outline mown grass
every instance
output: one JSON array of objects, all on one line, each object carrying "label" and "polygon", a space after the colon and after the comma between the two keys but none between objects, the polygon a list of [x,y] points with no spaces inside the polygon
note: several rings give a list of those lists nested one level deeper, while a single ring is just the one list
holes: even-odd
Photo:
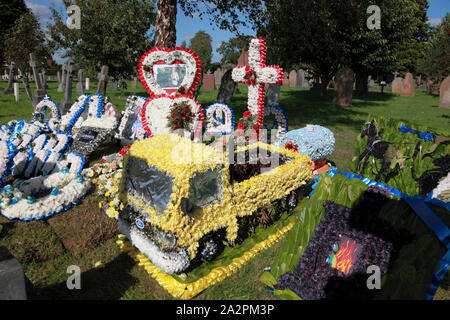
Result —
[{"label": "mown grass", "polygon": [[[169,294],[126,254],[120,252],[115,242],[114,232],[109,224],[105,222],[96,204],[96,197],[92,193],[78,206],[65,213],[46,222],[34,223],[9,222],[0,216],[0,245],[6,245],[23,264],[25,273],[35,287],[38,299],[171,299]],[[447,128],[450,123],[450,110],[437,108],[439,97],[425,94],[423,90],[416,90],[416,97],[401,97],[388,91],[383,95],[373,90],[367,95],[355,95],[352,107],[340,107],[332,105],[332,89],[325,98],[307,89],[281,88],[280,105],[288,115],[290,129],[296,129],[308,124],[319,124],[327,127],[335,133],[336,143],[335,152],[331,158],[341,170],[347,170],[347,165],[353,154],[355,139],[369,114],[378,115],[420,124],[440,129]],[[259,279],[265,268],[271,265],[283,241],[283,240],[258,255],[230,277],[199,294],[195,299],[273,299]],[[13,119],[30,119],[32,112],[31,104],[26,96],[25,92],[21,87],[19,103],[14,102],[14,95],[0,95],[0,124]],[[107,93],[120,110],[124,109],[127,96],[133,94],[148,96],[142,86],[138,84],[138,89],[110,91],[109,85]],[[66,284],[68,276],[67,269],[71,265],[78,265],[82,272],[82,290],[68,290]],[[230,104],[238,119],[246,109],[247,95],[247,86],[239,85],[240,93],[234,96]],[[214,102],[218,92],[201,90],[198,100],[204,107]],[[64,94],[56,92],[57,81],[48,81],[50,97],[59,104]],[[113,146],[105,146],[91,158],[98,158],[118,148]],[[450,299],[450,291],[440,288],[435,299]],[[95,94],[96,83],[91,81],[91,89],[86,93]],[[77,97],[74,83],[73,88],[73,100]],[[0,81],[0,88],[6,87],[5,81]]]}]

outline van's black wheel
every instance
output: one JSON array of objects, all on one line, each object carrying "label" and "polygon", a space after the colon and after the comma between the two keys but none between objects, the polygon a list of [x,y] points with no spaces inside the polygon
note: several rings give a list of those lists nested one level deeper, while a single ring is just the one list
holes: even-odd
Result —
[{"label": "van's black wheel", "polygon": [[292,212],[297,206],[298,203],[297,194],[295,191],[293,191],[287,196],[286,201],[286,207],[288,211],[288,212]]},{"label": "van's black wheel", "polygon": [[202,261],[211,261],[215,259],[222,251],[224,247],[223,241],[224,237],[223,236],[223,232],[213,232],[206,235],[199,241],[199,247],[197,253],[197,257]]}]

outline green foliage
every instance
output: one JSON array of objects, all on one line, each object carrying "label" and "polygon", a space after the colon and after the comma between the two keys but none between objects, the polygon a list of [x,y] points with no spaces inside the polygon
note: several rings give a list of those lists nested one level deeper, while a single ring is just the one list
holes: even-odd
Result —
[{"label": "green foliage", "polygon": [[[390,199],[384,204],[379,213],[379,217],[395,228],[402,229],[409,233],[412,241],[402,247],[387,274],[382,279],[382,290],[377,293],[374,299],[424,299],[431,282],[431,278],[438,266],[437,261],[445,254],[445,249],[431,231],[404,201],[396,199]],[[278,255],[271,267],[271,271],[263,274],[261,281],[272,288],[279,277],[286,272],[292,272],[297,265],[324,213],[323,203],[328,200],[350,208],[354,207],[367,187],[360,179],[349,179],[342,175],[335,175],[332,179],[325,172],[321,176],[313,196],[308,200],[303,200],[296,210],[300,210],[300,218],[294,227],[287,235],[279,250]],[[450,225],[450,216],[444,208],[429,205],[430,209],[441,218],[445,225]],[[292,291],[278,290],[274,293],[279,299],[299,299]]]},{"label": "green foliage", "polygon": [[223,55],[222,56],[221,63],[222,65],[227,64],[236,64],[243,49],[247,49],[250,41],[252,37],[250,36],[239,36],[231,38],[226,42],[222,41],[220,45],[216,50],[219,54]]},{"label": "green foliage", "polygon": [[[312,66],[311,70],[316,77],[320,77],[326,85],[336,72],[339,66],[348,65],[356,72],[375,73],[390,72],[399,60],[401,51],[400,45],[412,38],[423,38],[417,34],[422,34],[422,27],[425,23],[423,16],[426,6],[418,7],[415,0],[381,0],[377,1],[363,0],[359,1],[317,0],[298,1],[292,0],[275,0],[267,2],[266,23],[260,26],[260,33],[267,38],[268,46],[268,60],[272,63],[280,65],[287,69],[301,61]],[[370,16],[366,11],[369,5],[377,4],[381,10],[381,29],[368,30],[367,20]],[[421,15],[420,19],[414,18],[418,11]]]},{"label": "green foliage", "polygon": [[26,12],[17,19],[4,43],[4,54],[7,61],[16,63],[17,68],[21,70],[23,74],[30,72],[29,57],[30,53],[34,53],[37,60],[42,62],[50,57],[50,52],[47,47],[45,41],[45,36],[41,29],[38,21],[32,12]]},{"label": "green foliage", "polygon": [[212,51],[212,46],[211,44],[212,40],[211,36],[204,31],[200,30],[195,34],[193,38],[190,39],[190,49],[196,53],[200,60],[203,72],[209,71],[211,65]]},{"label": "green foliage", "polygon": [[190,123],[193,121],[194,115],[189,106],[185,101],[180,103],[175,103],[170,109],[169,115],[167,116],[168,122],[167,126],[173,130],[182,129],[189,130]]},{"label": "green foliage", "polygon": [[[3,44],[3,42],[9,35],[10,37],[11,28],[19,17],[23,14],[29,12],[29,10],[26,5],[24,0],[10,0],[6,1],[0,1],[0,20],[2,24],[2,28],[0,32],[0,44]],[[4,60],[3,49],[0,52],[0,63],[3,64]]]},{"label": "green foliage", "polygon": [[[414,180],[411,173],[411,169],[413,162],[412,156],[417,142],[420,142],[422,147],[422,159],[417,158],[414,162],[415,174],[418,178],[426,171],[435,167],[431,160],[450,153],[450,146],[448,142],[439,143],[439,147],[436,142],[426,141],[413,134],[400,132],[397,127],[403,125],[422,132],[445,135],[450,137],[450,132],[446,132],[423,126],[418,126],[409,124],[403,121],[398,121],[381,117],[373,117],[369,116],[368,121],[375,119],[379,133],[383,141],[391,142],[397,152],[392,159],[391,170],[393,170],[389,176],[388,185],[410,195],[415,195],[419,194],[419,189],[418,182]],[[354,155],[350,164],[350,170],[356,173],[359,155],[366,149],[367,137],[362,138],[358,135]],[[370,179],[374,179],[381,167],[381,161],[376,159],[374,164],[371,156],[365,171],[358,174]]]},{"label": "green foliage", "polygon": [[55,50],[67,50],[65,56],[72,57],[77,65],[84,69],[95,78],[102,65],[109,65],[109,75],[117,79],[126,78],[136,73],[139,59],[144,52],[152,47],[151,34],[150,30],[154,20],[155,1],[133,0],[118,1],[114,0],[100,0],[96,1],[82,0],[63,0],[66,7],[75,4],[79,6],[81,11],[81,29],[70,29],[66,26],[63,12],[52,9],[52,17],[53,23],[48,26],[50,38],[50,43]]},{"label": "green foliage", "polygon": [[431,80],[436,83],[440,83],[445,78],[450,75],[450,13],[447,13],[440,24],[432,29],[428,42],[426,45],[426,53],[420,65],[421,71],[426,75],[427,79]]}]

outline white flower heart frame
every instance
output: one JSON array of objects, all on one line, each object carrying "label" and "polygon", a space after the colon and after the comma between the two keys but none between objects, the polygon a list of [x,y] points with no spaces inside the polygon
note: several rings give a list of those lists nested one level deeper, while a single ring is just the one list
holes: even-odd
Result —
[{"label": "white flower heart frame", "polygon": [[192,98],[186,95],[180,96],[156,96],[147,100],[147,101],[142,109],[141,116],[142,124],[149,137],[171,133],[171,129],[167,125],[168,121],[168,117],[170,114],[170,105],[186,102],[188,104],[191,110],[196,116],[193,121],[189,131],[194,132],[194,137],[196,137],[200,134],[202,129],[203,111],[199,103]]},{"label": "white flower heart frame", "polygon": [[[156,95],[168,95],[172,96],[177,95],[185,95],[192,96],[193,93],[200,79],[201,67],[200,59],[198,57],[194,52],[186,48],[178,47],[169,49],[157,47],[146,52],[141,58],[138,66],[138,70],[141,82],[147,91],[151,96]],[[155,77],[155,65],[169,65],[184,64],[186,68],[186,73],[180,85],[177,89],[163,89],[158,83]]]}]

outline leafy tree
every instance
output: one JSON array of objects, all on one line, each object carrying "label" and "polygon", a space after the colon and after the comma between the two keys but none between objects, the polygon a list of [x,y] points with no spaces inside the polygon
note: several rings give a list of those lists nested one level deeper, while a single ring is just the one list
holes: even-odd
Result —
[{"label": "leafy tree", "polygon": [[204,31],[200,30],[195,34],[193,38],[190,39],[190,49],[196,53],[200,59],[203,71],[207,71],[210,69],[212,56],[212,46],[211,44],[212,40],[211,36]]},{"label": "leafy tree", "polygon": [[251,41],[252,36],[240,36],[234,37],[229,39],[227,43],[223,41],[220,45],[216,50],[221,56],[222,54],[221,65],[228,64],[236,64],[243,49],[248,49],[249,42]]},{"label": "leafy tree", "polygon": [[55,50],[66,50],[65,57],[72,57],[75,63],[92,75],[96,75],[103,65],[109,65],[109,75],[117,79],[124,79],[136,73],[138,61],[142,54],[153,46],[151,39],[151,27],[154,22],[155,12],[155,2],[142,0],[98,0],[94,1],[84,0],[62,0],[66,7],[75,4],[81,8],[81,29],[70,29],[66,26],[63,13],[52,9],[53,24],[48,25],[49,33],[51,38],[50,43]]},{"label": "leafy tree", "polygon": [[425,53],[424,57],[420,65],[420,70],[424,73],[428,80],[432,80],[433,82],[438,84],[450,75],[450,13],[447,13],[445,17],[443,18],[441,23],[433,28],[430,35],[429,40],[426,44]]},{"label": "leafy tree", "polygon": [[[155,46],[171,48],[169,47],[175,47],[176,39],[176,24],[177,4],[179,4],[185,15],[192,18],[194,13],[199,13],[200,18],[207,16],[214,23],[222,29],[234,32],[238,32],[237,26],[241,25],[244,26],[251,24],[261,23],[263,19],[263,0],[201,0],[197,1],[185,0],[159,0],[157,6],[155,40]],[[241,16],[243,14],[247,15],[248,19],[242,19]]]},{"label": "leafy tree", "polygon": [[[18,18],[23,14],[29,12],[29,10],[26,5],[24,0],[10,0],[6,1],[0,1],[0,19],[2,27],[0,33],[0,44],[3,44],[4,40],[8,38],[10,34],[10,30]],[[0,50],[0,62],[2,66],[4,62],[4,50]]]},{"label": "leafy tree", "polygon": [[[423,17],[415,19],[414,14],[426,7],[426,1],[418,0],[379,0],[375,1],[367,0],[352,1],[332,0],[304,0],[300,2],[293,0],[271,0],[266,2],[266,22],[260,26],[260,32],[267,38],[269,46],[268,53],[272,63],[276,62],[286,68],[300,61],[312,65],[312,70],[316,78],[320,77],[322,81],[322,96],[326,91],[326,86],[340,66],[348,65],[357,73],[357,79],[362,85],[362,91],[367,91],[367,77],[369,73],[388,72],[400,58],[401,45],[422,31],[419,21],[423,21]],[[381,12],[381,28],[370,30],[367,26],[367,8],[373,4],[379,5]],[[419,11],[418,2],[423,5]]]},{"label": "leafy tree", "polygon": [[30,53],[34,53],[37,61],[42,63],[51,57],[50,51],[46,45],[45,36],[40,27],[40,25],[33,13],[28,11],[17,20],[11,29],[9,36],[5,39],[4,46],[4,50],[5,58],[8,63],[15,62],[17,69],[19,69],[22,74],[22,80],[28,96],[31,102],[32,101],[32,97],[29,85],[28,73],[32,72],[29,62],[30,57]]}]

